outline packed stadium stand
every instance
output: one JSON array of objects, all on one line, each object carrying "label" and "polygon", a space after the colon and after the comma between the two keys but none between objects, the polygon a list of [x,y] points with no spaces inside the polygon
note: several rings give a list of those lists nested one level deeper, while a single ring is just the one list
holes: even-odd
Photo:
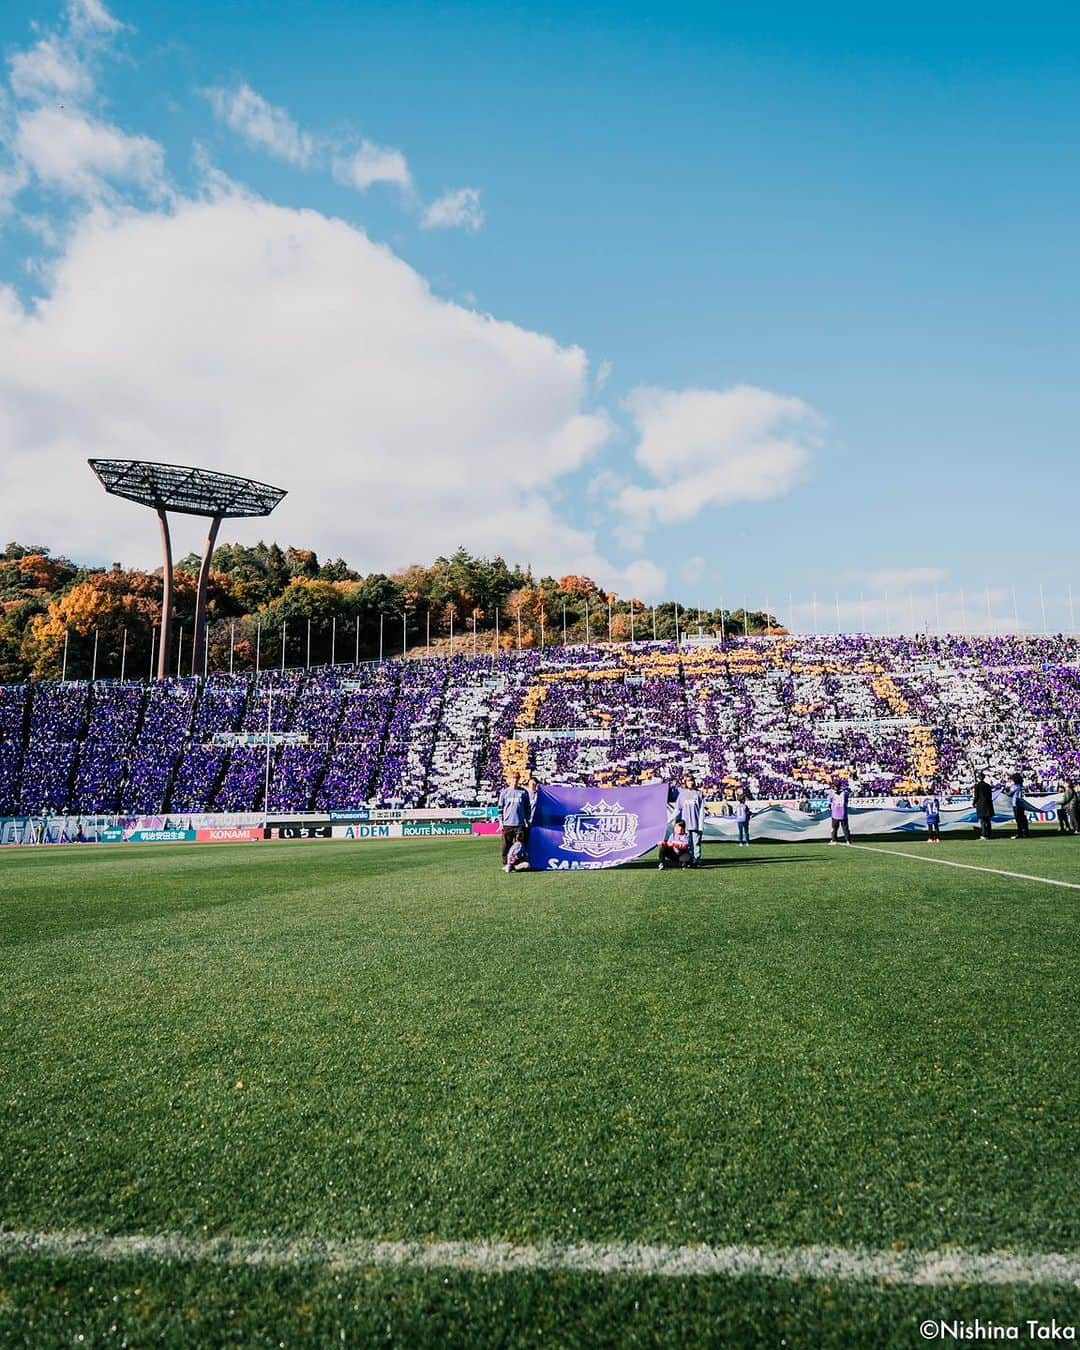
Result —
[{"label": "packed stadium stand", "polygon": [[[50,812],[111,813],[234,811],[306,812],[380,805],[443,807],[492,803],[509,768],[534,773],[541,780],[606,787],[673,777],[690,768],[717,794],[743,786],[757,799],[795,799],[845,775],[867,796],[967,786],[980,770],[998,782],[1019,771],[1032,787],[1080,778],[1080,640],[1061,637],[817,637],[734,640],[679,647],[669,643],[598,645],[267,673],[141,683],[42,683],[0,687],[0,817]],[[272,749],[269,800],[264,803],[266,729],[287,738]]]}]

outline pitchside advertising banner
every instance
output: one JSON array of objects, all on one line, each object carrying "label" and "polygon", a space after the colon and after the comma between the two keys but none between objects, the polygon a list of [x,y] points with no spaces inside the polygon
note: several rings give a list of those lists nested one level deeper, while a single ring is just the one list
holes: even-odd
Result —
[{"label": "pitchside advertising banner", "polygon": [[665,784],[604,790],[541,786],[528,838],[529,863],[534,870],[553,871],[606,869],[623,864],[656,848],[664,838],[668,826],[667,788]]},{"label": "pitchside advertising banner", "polygon": [[[792,803],[752,803],[750,830],[752,839],[778,841],[828,839],[832,832],[827,800],[810,799],[810,812],[801,811]],[[908,799],[858,799],[849,804],[849,825],[853,833],[867,835],[909,834],[924,835],[926,830],[926,812]],[[974,832],[978,823],[970,798],[946,799],[941,802],[940,827],[943,832]],[[732,842],[738,837],[735,819],[719,814],[720,804],[712,803],[702,831],[705,841]],[[1059,798],[1032,794],[1025,798],[1030,820],[1045,823],[1056,821]],[[994,798],[994,826],[1009,826],[1014,819],[1009,797],[999,791]],[[890,804],[872,805],[876,801]]]}]

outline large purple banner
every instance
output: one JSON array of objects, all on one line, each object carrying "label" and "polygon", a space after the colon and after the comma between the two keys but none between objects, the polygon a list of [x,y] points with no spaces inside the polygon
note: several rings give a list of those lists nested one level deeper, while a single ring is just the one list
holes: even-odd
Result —
[{"label": "large purple banner", "polygon": [[541,787],[529,834],[528,850],[530,866],[535,870],[593,870],[619,866],[656,848],[665,836],[668,821],[667,787],[663,784],[645,786],[610,788]]}]

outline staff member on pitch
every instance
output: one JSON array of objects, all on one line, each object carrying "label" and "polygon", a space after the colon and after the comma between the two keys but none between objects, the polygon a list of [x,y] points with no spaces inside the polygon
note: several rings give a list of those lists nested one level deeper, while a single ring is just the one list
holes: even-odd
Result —
[{"label": "staff member on pitch", "polygon": [[690,867],[700,866],[701,858],[702,834],[705,811],[704,794],[697,787],[693,774],[686,774],[676,797],[675,804],[676,810],[675,819],[684,823],[690,842]]},{"label": "staff member on pitch", "polygon": [[838,779],[834,788],[829,795],[831,826],[830,846],[838,844],[838,832],[842,829],[844,845],[851,845],[849,821],[849,804],[850,792],[844,781]]},{"label": "staff member on pitch", "polygon": [[986,782],[984,774],[980,773],[973,791],[973,804],[978,823],[981,840],[990,840],[992,836],[992,829],[994,810],[993,793],[990,785]]},{"label": "staff member on pitch", "polygon": [[520,773],[514,772],[508,776],[507,785],[501,793],[498,801],[502,831],[502,867],[506,869],[510,848],[517,838],[519,831],[524,832],[529,826],[531,819],[530,799],[527,791],[520,786]]}]

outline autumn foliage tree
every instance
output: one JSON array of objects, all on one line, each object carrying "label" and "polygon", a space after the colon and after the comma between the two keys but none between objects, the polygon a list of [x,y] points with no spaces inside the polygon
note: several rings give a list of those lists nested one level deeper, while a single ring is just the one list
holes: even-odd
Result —
[{"label": "autumn foliage tree", "polygon": [[[465,643],[475,629],[480,649],[493,641],[496,625],[504,649],[571,642],[651,638],[673,638],[678,631],[784,633],[774,616],[753,612],[695,611],[671,602],[648,607],[639,599],[621,599],[587,575],[541,576],[502,557],[477,557],[462,548],[427,565],[414,564],[392,575],[356,572],[341,558],[322,563],[313,550],[260,542],[254,545],[222,544],[214,551],[208,591],[208,667],[215,670],[265,668],[284,660],[287,665],[317,664],[400,652],[403,634],[407,647],[421,647],[452,632]],[[69,678],[140,676],[150,671],[152,650],[160,638],[161,572],[83,567],[42,547],[11,544],[0,553],[0,681],[56,677],[65,672]],[[189,554],[177,564],[174,577],[174,657],[178,673],[189,673],[198,556]]]}]

